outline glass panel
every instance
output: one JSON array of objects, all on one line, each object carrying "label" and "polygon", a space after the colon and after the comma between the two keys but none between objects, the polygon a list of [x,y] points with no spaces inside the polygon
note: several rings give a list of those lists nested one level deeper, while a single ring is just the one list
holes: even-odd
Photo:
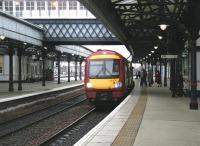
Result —
[{"label": "glass panel", "polygon": [[67,9],[66,5],[66,1],[58,1],[58,10],[66,10]]},{"label": "glass panel", "polygon": [[84,7],[85,6],[80,3],[80,10],[86,10],[86,8]]},{"label": "glass panel", "polygon": [[22,12],[24,9],[24,2],[22,1],[15,1],[16,15],[18,17],[22,17]]},{"label": "glass panel", "polygon": [[29,10],[34,10],[34,1],[27,1],[26,4],[26,9]]},{"label": "glass panel", "polygon": [[2,5],[2,1],[0,1],[0,10],[4,9],[3,8]]},{"label": "glass panel", "polygon": [[114,78],[119,77],[120,71],[120,64],[118,59],[100,59],[96,60],[92,60],[90,61],[89,70],[89,77],[93,79],[104,78]]},{"label": "glass panel", "polygon": [[69,3],[69,10],[77,10],[77,1],[75,0],[70,0]]},{"label": "glass panel", "polygon": [[45,10],[45,1],[37,1],[37,10]]},{"label": "glass panel", "polygon": [[13,1],[5,1],[5,11],[9,13],[9,14],[13,14]]},{"label": "glass panel", "polygon": [[48,10],[56,10],[57,5],[58,7],[58,2],[56,1],[49,1],[48,4]]}]

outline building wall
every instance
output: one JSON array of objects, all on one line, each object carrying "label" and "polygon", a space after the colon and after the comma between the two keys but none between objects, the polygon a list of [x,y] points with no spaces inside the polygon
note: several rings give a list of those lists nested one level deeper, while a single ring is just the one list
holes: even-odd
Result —
[{"label": "building wall", "polygon": [[3,0],[1,1],[0,2],[0,10],[1,10],[17,17],[24,18],[30,18],[35,19],[40,18],[44,19],[45,18],[67,18],[79,19],[84,18],[95,18],[85,7],[76,0]]}]

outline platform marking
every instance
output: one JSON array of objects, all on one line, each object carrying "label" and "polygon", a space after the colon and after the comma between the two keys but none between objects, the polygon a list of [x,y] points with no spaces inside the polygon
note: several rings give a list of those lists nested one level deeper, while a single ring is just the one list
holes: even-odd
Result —
[{"label": "platform marking", "polygon": [[137,103],[128,119],[124,125],[115,139],[112,144],[112,146],[133,146],[136,137],[142,120],[146,105],[147,99],[147,89],[145,88],[144,87],[141,91],[141,96],[139,98]]}]

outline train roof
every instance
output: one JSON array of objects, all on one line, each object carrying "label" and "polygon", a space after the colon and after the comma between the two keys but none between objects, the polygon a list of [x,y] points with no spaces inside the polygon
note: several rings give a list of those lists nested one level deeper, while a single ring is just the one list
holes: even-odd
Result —
[{"label": "train roof", "polygon": [[120,57],[120,58],[124,58],[122,55],[114,51],[110,50],[97,50],[97,51],[91,54],[86,58],[88,58],[95,55],[116,55]]}]

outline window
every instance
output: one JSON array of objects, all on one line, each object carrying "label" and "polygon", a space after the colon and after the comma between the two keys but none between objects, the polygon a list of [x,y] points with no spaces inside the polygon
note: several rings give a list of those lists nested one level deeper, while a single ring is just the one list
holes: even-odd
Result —
[{"label": "window", "polygon": [[3,55],[0,55],[0,74],[3,74]]},{"label": "window", "polygon": [[48,10],[56,10],[57,5],[58,7],[58,2],[56,1],[49,1],[48,4]]},{"label": "window", "polygon": [[3,10],[2,3],[2,1],[0,1],[0,10]]},{"label": "window", "polygon": [[119,77],[120,71],[120,64],[118,59],[99,59],[97,60],[92,60],[90,61],[89,70],[89,74],[90,78],[94,79],[103,78],[114,78]]},{"label": "window", "polygon": [[45,10],[45,1],[37,1],[37,10]]},{"label": "window", "polygon": [[58,1],[58,10],[66,10],[67,6],[66,5],[66,1]]},{"label": "window", "polygon": [[84,7],[85,6],[80,3],[80,10],[86,10],[86,8]]},{"label": "window", "polygon": [[16,13],[17,18],[18,17],[22,17],[22,12],[24,9],[24,2],[22,1],[15,1]]},{"label": "window", "polygon": [[26,1],[26,9],[29,10],[34,10],[34,1]]},{"label": "window", "polygon": [[77,1],[75,0],[69,0],[69,10],[77,10]]},{"label": "window", "polygon": [[13,14],[13,1],[4,1],[5,3],[5,11],[9,13],[9,14]]}]

